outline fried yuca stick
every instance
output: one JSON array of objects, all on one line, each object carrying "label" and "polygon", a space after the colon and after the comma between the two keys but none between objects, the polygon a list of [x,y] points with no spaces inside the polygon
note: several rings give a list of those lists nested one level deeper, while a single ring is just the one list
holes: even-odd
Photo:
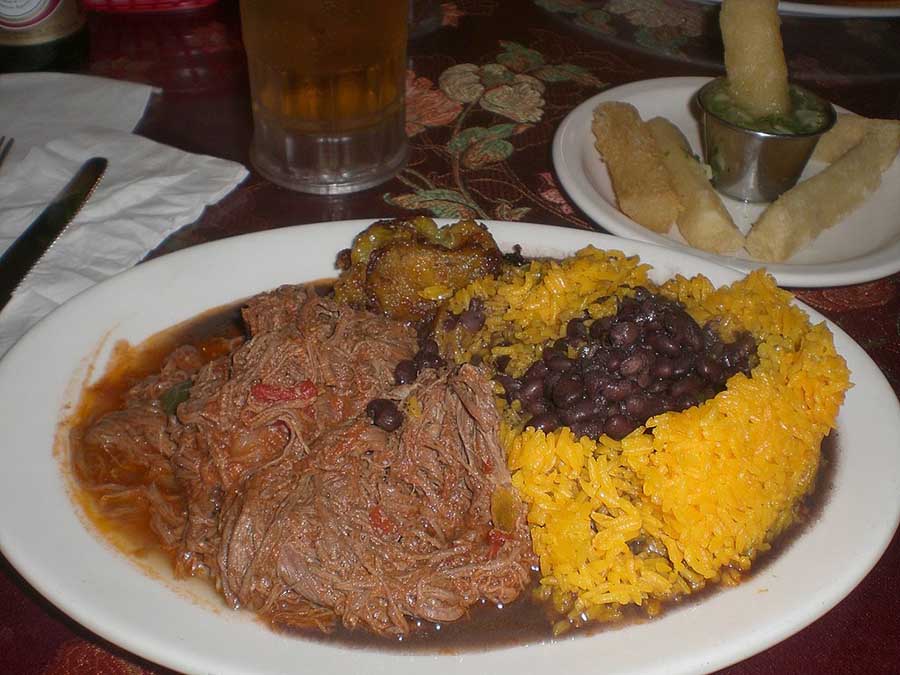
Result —
[{"label": "fried yuca stick", "polygon": [[780,31],[780,21],[777,11],[778,0],[723,0],[720,15],[720,26],[724,47],[724,57],[729,90],[736,104],[757,117],[788,114],[792,110],[788,86],[788,74]]},{"label": "fried yuca stick", "polygon": [[821,137],[816,146],[812,156],[813,160],[832,163],[853,147],[860,143],[867,132],[877,127],[884,126],[900,128],[900,121],[869,118],[851,113],[840,113],[835,125]]},{"label": "fried yuca stick", "polygon": [[900,149],[900,126],[877,125],[865,134],[861,142],[849,150],[819,174],[797,185],[783,194],[764,211],[746,238],[745,247],[752,256],[760,260],[776,262],[783,261],[861,204],[867,196],[880,186],[882,172],[890,166]]},{"label": "fried yuca stick", "polygon": [[665,118],[657,117],[648,121],[647,125],[663,157],[663,161],[683,208],[676,221],[679,230],[689,244],[702,250],[722,254],[735,252],[743,246],[744,238],[709,181],[702,165],[693,154],[687,141],[678,128]]},{"label": "fried yuca stick", "polygon": [[607,102],[599,105],[594,112],[592,128],[596,141],[595,146],[600,153],[609,171],[619,208],[628,216],[643,226],[660,233],[666,233],[676,220],[681,208],[680,201],[672,186],[653,137],[633,105],[617,102]]}]

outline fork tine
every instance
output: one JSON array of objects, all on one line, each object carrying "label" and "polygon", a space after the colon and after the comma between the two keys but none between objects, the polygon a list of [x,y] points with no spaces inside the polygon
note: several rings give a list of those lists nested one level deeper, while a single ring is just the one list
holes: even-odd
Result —
[{"label": "fork tine", "polygon": [[0,165],[1,167],[14,142],[14,138],[9,138],[8,141],[4,135],[0,139]]}]

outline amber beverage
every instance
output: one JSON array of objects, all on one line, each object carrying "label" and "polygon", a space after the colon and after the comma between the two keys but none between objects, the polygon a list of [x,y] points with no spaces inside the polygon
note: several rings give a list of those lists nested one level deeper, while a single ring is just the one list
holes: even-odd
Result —
[{"label": "amber beverage", "polygon": [[248,61],[254,122],[254,134],[250,152],[252,164],[267,178],[290,189],[322,194],[336,194],[365,189],[391,178],[406,161],[407,143],[404,128],[404,87],[409,0],[240,0],[242,27]]}]

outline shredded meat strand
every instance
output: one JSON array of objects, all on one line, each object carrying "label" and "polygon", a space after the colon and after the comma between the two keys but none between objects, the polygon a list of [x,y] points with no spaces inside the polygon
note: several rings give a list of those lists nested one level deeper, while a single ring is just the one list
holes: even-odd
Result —
[{"label": "shredded meat strand", "polygon": [[[175,351],[159,374],[142,381],[130,392],[123,409],[104,416],[85,431],[83,442],[111,450],[103,457],[123,457],[154,478],[136,494],[129,491],[127,474],[117,484],[93,486],[108,497],[110,511],[138,502],[151,513],[151,526],[165,548],[174,552],[178,574],[211,576],[231,606],[249,608],[280,624],[330,631],[339,621],[349,628],[360,626],[386,636],[406,635],[419,619],[435,622],[458,621],[479,599],[504,604],[516,598],[528,582],[533,557],[522,504],[499,536],[491,517],[492,497],[497,489],[512,490],[498,434],[499,420],[487,374],[474,366],[424,371],[414,385],[394,385],[394,367],[417,352],[415,332],[404,324],[336,303],[302,286],[288,286],[256,297],[242,310],[250,338],[236,343],[229,353],[203,365],[186,349]],[[402,410],[411,396],[416,396],[418,415],[407,412],[400,428],[390,434],[373,425],[364,410],[373,398],[391,398]],[[170,416],[158,401],[169,387],[190,379],[189,395]],[[83,467],[81,475],[116,475],[106,467]]]}]

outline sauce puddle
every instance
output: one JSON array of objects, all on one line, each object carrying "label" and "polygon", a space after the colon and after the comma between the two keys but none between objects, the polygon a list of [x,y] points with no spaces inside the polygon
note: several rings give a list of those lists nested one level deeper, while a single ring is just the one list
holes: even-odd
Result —
[{"label": "sauce puddle", "polygon": [[[272,625],[275,631],[307,640],[349,648],[411,653],[459,653],[562,640],[591,635],[653,620],[641,608],[631,606],[624,609],[622,618],[610,623],[595,622],[554,637],[551,626],[559,617],[544,603],[532,598],[539,577],[533,575],[531,584],[515,602],[499,608],[486,602],[473,608],[463,620],[438,625],[419,621],[417,630],[402,639],[380,637],[364,630],[351,630],[340,626],[330,634]],[[157,334],[138,346],[117,345],[113,359],[103,379],[85,390],[74,418],[75,427],[82,427],[120,405],[128,389],[141,379],[158,370],[167,356],[176,346],[186,344],[199,346],[221,338],[232,339],[244,336],[240,312],[243,302],[211,310],[189,321]],[[838,434],[834,432],[823,441],[816,490],[799,505],[799,518],[777,540],[772,549],[760,555],[754,562],[751,571],[742,575],[744,581],[758,575],[782,553],[792,546],[822,515],[832,490],[839,454]],[[88,490],[76,486],[75,498],[91,522],[106,539],[133,561],[159,556],[161,552],[147,521],[119,522],[103,515]],[[709,583],[703,590],[665,604],[662,613],[668,614],[704,601],[713,593],[728,592],[729,588]]]}]

